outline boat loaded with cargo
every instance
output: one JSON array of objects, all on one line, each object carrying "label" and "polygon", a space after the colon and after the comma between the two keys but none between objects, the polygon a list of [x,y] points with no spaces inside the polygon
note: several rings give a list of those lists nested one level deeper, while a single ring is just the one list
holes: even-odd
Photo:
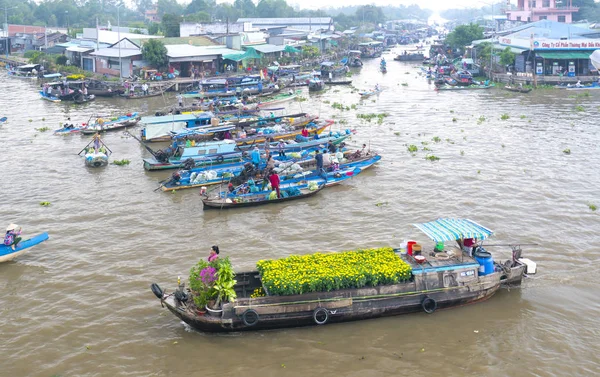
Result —
[{"label": "boat loaded with cargo", "polygon": [[[235,274],[228,258],[218,258],[211,263],[201,260],[190,272],[188,289],[182,284],[170,293],[155,284],[151,285],[152,292],[160,299],[162,305],[187,324],[202,332],[225,332],[281,328],[342,322],[419,312],[432,313],[437,310],[479,302],[490,298],[503,286],[519,285],[526,273],[535,273],[535,263],[522,257],[520,245],[512,245],[512,258],[502,261],[495,259],[483,244],[493,231],[469,219],[442,218],[435,221],[414,225],[435,242],[435,248],[429,253],[424,253],[421,245],[412,240],[398,249],[388,247],[332,253],[319,253],[291,256],[279,259],[258,261],[255,270]],[[443,243],[450,241],[457,245],[448,246]]]}]

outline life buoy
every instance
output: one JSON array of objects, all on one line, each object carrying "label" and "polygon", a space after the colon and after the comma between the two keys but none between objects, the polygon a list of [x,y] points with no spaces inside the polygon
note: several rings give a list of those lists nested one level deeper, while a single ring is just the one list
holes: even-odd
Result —
[{"label": "life buoy", "polygon": [[433,299],[429,297],[425,297],[422,302],[422,307],[425,312],[429,314],[433,313],[437,308],[437,302]]},{"label": "life buoy", "polygon": [[216,159],[216,160],[218,163],[222,163],[224,161],[224,157],[222,156],[218,156]]},{"label": "life buoy", "polygon": [[155,295],[157,298],[162,299],[163,297],[163,292],[159,285],[155,283],[152,283],[151,286],[151,290]]},{"label": "life buoy", "polygon": [[248,309],[243,313],[242,318],[243,323],[247,326],[252,326],[256,325],[259,321],[259,315],[256,311],[252,309]]},{"label": "life buoy", "polygon": [[323,325],[327,323],[329,316],[328,310],[327,309],[322,307],[319,307],[314,310],[313,315],[313,319],[317,325]]},{"label": "life buoy", "polygon": [[186,302],[188,299],[188,294],[180,290],[176,290],[174,293],[175,298],[181,302]]}]

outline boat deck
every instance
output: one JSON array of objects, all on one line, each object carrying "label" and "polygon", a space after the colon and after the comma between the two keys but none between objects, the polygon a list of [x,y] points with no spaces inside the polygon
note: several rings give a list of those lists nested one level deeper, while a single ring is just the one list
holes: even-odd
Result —
[{"label": "boat deck", "polygon": [[[479,267],[479,263],[472,257],[465,253],[460,249],[457,246],[446,248],[443,253],[435,253],[444,257],[438,257],[430,256],[428,252],[422,254],[426,259],[426,261],[422,263],[418,263],[411,255],[402,255],[401,258],[411,266],[413,270],[413,274],[417,274],[425,272],[449,270],[458,267],[466,267],[475,266]],[[449,258],[445,258],[446,254]]]}]

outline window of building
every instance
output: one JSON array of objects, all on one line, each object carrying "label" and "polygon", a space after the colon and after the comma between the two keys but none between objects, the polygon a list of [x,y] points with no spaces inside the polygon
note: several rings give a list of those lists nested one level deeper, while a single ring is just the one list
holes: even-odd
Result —
[{"label": "window of building", "polygon": [[547,20],[547,16],[541,16],[540,15],[539,20]]},{"label": "window of building", "polygon": [[517,21],[521,21],[521,19],[522,21],[521,16],[517,16]]},{"label": "window of building", "polygon": [[549,8],[550,6],[550,0],[543,0],[542,2],[542,6],[545,8]]},{"label": "window of building", "polygon": [[565,23],[566,21],[566,16],[558,16],[558,22]]},{"label": "window of building", "polygon": [[120,61],[116,60],[109,59],[108,62],[108,68],[111,69],[119,69],[119,62]]}]

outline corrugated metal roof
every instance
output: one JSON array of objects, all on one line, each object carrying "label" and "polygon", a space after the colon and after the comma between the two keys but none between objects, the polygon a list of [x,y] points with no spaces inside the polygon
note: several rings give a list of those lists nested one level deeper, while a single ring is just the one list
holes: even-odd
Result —
[{"label": "corrugated metal roof", "polygon": [[284,51],[285,47],[286,46],[281,46],[269,44],[264,44],[262,45],[253,45],[252,48],[261,53],[268,53],[279,52]]},{"label": "corrugated metal roof", "polygon": [[115,58],[121,57],[124,58],[138,55],[142,55],[141,49],[120,49],[120,55],[118,48],[103,48],[89,54],[90,55]]},{"label": "corrugated metal roof", "polygon": [[302,17],[300,18],[239,18],[237,22],[239,23],[248,22],[258,25],[275,25],[298,24],[327,24],[332,23],[332,17]]},{"label": "corrugated metal roof", "polygon": [[91,51],[95,50],[93,49],[95,48],[87,47],[76,46],[72,46],[65,49],[68,51],[75,52],[79,52],[81,53]]},{"label": "corrugated metal roof", "polygon": [[198,46],[182,45],[164,45],[167,49],[167,55],[171,58],[193,57],[204,56],[219,55],[240,53],[241,51],[230,49],[224,46]]}]

